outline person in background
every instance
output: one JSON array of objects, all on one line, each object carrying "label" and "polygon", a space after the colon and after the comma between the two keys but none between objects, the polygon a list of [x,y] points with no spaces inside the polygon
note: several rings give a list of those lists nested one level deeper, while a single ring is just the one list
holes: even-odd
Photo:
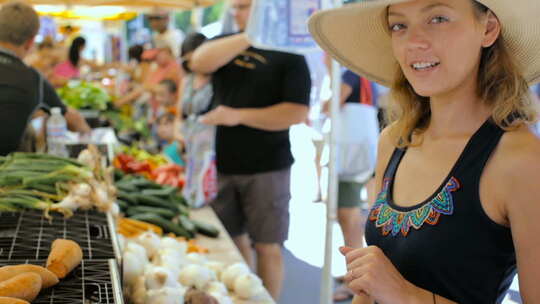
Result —
[{"label": "person in background", "polygon": [[175,58],[180,57],[179,50],[184,38],[184,35],[181,30],[169,27],[170,20],[169,16],[170,12],[162,8],[156,7],[152,11],[147,17],[151,28],[153,31],[153,44],[155,48],[169,48],[172,52]]},{"label": "person in background", "polygon": [[52,37],[48,36],[38,45],[37,50],[34,51],[23,60],[27,65],[31,66],[40,72],[46,79],[50,80],[53,78],[54,70],[55,66],[61,62],[61,58],[58,54],[58,46],[56,46]]},{"label": "person in background", "polygon": [[347,263],[346,283],[355,293],[354,304],[432,303],[437,304],[468,303],[483,304],[502,303],[517,272],[522,303],[539,303],[540,242],[537,236],[540,231],[540,139],[532,133],[531,127],[538,119],[538,112],[530,98],[529,85],[540,81],[539,39],[540,25],[538,0],[507,1],[503,0],[375,0],[318,12],[308,21],[311,34],[323,49],[361,75],[392,87],[391,104],[399,109],[397,118],[380,135],[375,181],[379,194],[370,212],[365,230],[367,248],[340,247],[340,251]]},{"label": "person in background", "polygon": [[177,83],[170,79],[165,79],[158,84],[153,90],[153,104],[152,106],[157,114],[159,116],[166,113],[170,113],[176,115],[178,111],[178,107],[177,103],[178,99],[178,88]]},{"label": "person in background", "polygon": [[83,62],[82,53],[86,45],[86,40],[82,37],[76,37],[72,42],[69,49],[68,54],[68,60],[65,61],[57,65],[54,69],[54,75],[56,78],[63,79],[64,83],[71,79],[76,79],[80,77],[80,67]]},{"label": "person in background", "polygon": [[49,109],[55,107],[61,108],[70,130],[83,133],[87,133],[91,131],[85,120],[76,110],[67,107],[63,104],[52,86],[39,72],[28,66],[22,61],[32,48],[34,44],[34,39],[39,29],[40,24],[38,15],[32,7],[22,2],[10,2],[0,7],[0,119],[5,125],[0,131],[0,155],[5,155],[16,150],[20,143],[29,121],[33,114],[39,109]]},{"label": "person in background", "polygon": [[183,155],[183,142],[181,137],[178,137],[178,133],[174,131],[175,120],[176,116],[171,113],[165,113],[158,118],[156,124],[157,134],[159,141],[159,145],[163,154],[167,156],[170,160],[177,164],[181,166],[185,166],[185,163]]},{"label": "person in background", "polygon": [[309,109],[311,82],[310,75],[304,56],[259,49],[251,46],[245,31],[250,12],[252,0],[230,0],[230,7],[240,32],[232,35],[223,36],[203,44],[193,53],[188,66],[194,72],[212,75],[214,109],[200,118],[201,122],[216,126],[216,152],[219,188],[216,200],[211,204],[250,266],[254,266],[253,245],[257,254],[257,271],[273,298],[278,300],[281,292],[284,273],[282,246],[288,237],[290,188],[290,170],[293,160],[290,147],[289,128],[306,120]]},{"label": "person in background", "polygon": [[182,67],[187,76],[183,79],[180,91],[180,104],[181,112],[185,118],[192,114],[199,115],[209,110],[213,92],[211,82],[211,75],[208,74],[195,72],[190,69],[189,64],[195,50],[208,40],[202,33],[192,33],[187,36],[182,45],[181,52]]},{"label": "person in background", "polygon": [[161,82],[168,79],[177,84],[179,83],[183,76],[182,69],[174,57],[170,48],[164,48],[145,52],[151,54],[146,56],[143,53],[143,58],[150,60],[154,60],[156,64],[153,68],[151,68],[148,75],[144,78],[144,82],[132,89],[129,93],[115,101],[115,106],[120,107],[124,105],[133,103],[146,93],[151,93],[154,88]]}]

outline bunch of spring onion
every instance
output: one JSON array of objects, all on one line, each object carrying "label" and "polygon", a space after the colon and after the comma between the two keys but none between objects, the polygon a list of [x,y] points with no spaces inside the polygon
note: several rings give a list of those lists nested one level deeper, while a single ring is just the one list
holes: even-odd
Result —
[{"label": "bunch of spring onion", "polygon": [[75,209],[79,208],[88,209],[96,205],[96,200],[103,205],[105,201],[109,202],[114,200],[101,194],[100,200],[96,199],[96,193],[102,193],[103,181],[99,181],[90,167],[72,159],[53,156],[45,154],[25,153],[14,153],[5,157],[0,158],[0,211],[18,211],[26,209],[34,209],[43,210],[48,218],[50,211],[56,211],[70,217]]}]

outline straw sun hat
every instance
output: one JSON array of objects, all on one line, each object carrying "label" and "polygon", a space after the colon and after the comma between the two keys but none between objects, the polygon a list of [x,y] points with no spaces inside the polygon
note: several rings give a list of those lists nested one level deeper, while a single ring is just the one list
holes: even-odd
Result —
[{"label": "straw sun hat", "polygon": [[[393,81],[397,63],[394,59],[386,17],[387,7],[392,4],[410,1],[411,0],[372,0],[365,2],[348,5],[335,9],[321,11],[312,16],[309,21],[309,28],[312,35],[321,47],[339,62],[351,70],[381,84],[389,86]],[[540,81],[540,0],[477,0],[494,12],[501,22],[502,30],[502,35],[508,48],[522,68],[526,80],[532,84]]]}]

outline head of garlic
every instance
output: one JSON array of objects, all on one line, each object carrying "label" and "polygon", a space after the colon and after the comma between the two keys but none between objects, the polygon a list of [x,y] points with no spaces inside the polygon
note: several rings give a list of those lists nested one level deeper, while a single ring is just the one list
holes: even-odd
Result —
[{"label": "head of garlic", "polygon": [[133,239],[136,242],[145,248],[147,253],[148,257],[151,258],[156,254],[159,249],[161,240],[159,236],[153,232],[149,231],[148,231],[141,234],[137,237]]},{"label": "head of garlic", "polygon": [[164,267],[154,266],[150,266],[152,267],[148,267],[145,273],[145,285],[147,290],[160,289],[166,287],[179,288],[181,287],[170,270]]},{"label": "head of garlic", "polygon": [[228,295],[224,295],[219,293],[209,292],[209,294],[217,300],[219,304],[234,304],[232,300]]},{"label": "head of garlic", "polygon": [[95,163],[94,156],[88,149],[84,149],[78,156],[77,161],[93,169],[94,169]]},{"label": "head of garlic", "polygon": [[185,256],[187,253],[188,246],[187,242],[183,242],[179,241],[174,238],[170,237],[162,237],[160,245],[160,249],[169,249],[174,250],[180,253]]},{"label": "head of garlic", "polygon": [[131,295],[130,293],[131,302],[135,304],[145,304],[145,300],[147,289],[146,291],[145,281],[145,277],[143,276],[139,276],[136,280],[132,290]]},{"label": "head of garlic", "polygon": [[216,277],[213,271],[203,266],[196,264],[192,264],[183,268],[180,272],[178,279],[181,284],[187,287],[194,287],[199,290],[203,290],[206,285],[210,282],[216,280]]},{"label": "head of garlic", "polygon": [[185,266],[187,262],[184,254],[177,250],[168,248],[169,249],[161,249],[154,255],[153,264],[157,266],[161,266],[165,267],[169,269],[174,273],[175,277],[178,277],[180,269]]},{"label": "head of garlic", "polygon": [[143,275],[145,270],[145,266],[144,261],[142,261],[137,253],[133,251],[126,251],[123,255],[122,264],[123,262],[123,278],[125,283],[129,286],[134,285],[137,279]]},{"label": "head of garlic", "polygon": [[204,255],[197,253],[188,253],[186,257],[189,264],[193,264],[204,265],[207,261],[206,255],[205,257]]},{"label": "head of garlic", "polygon": [[71,189],[70,193],[75,195],[78,196],[89,197],[91,193],[92,189],[90,185],[86,183],[80,183],[75,185],[71,188]]},{"label": "head of garlic", "polygon": [[225,268],[225,264],[221,262],[213,261],[209,261],[205,263],[205,266],[213,271],[217,275],[215,276],[219,278],[221,277],[221,273],[223,272]]},{"label": "head of garlic", "polygon": [[169,287],[164,287],[164,288],[152,290],[147,291],[146,296],[146,303],[159,304],[184,304],[184,297],[186,290],[182,287],[173,288]]},{"label": "head of garlic", "polygon": [[261,279],[255,275],[251,273],[247,274],[243,274],[236,278],[234,285],[234,291],[240,298],[245,299],[251,299],[263,293],[264,289]]},{"label": "head of garlic", "polygon": [[149,263],[148,256],[146,249],[141,245],[140,244],[133,241],[127,241],[126,244],[124,252],[133,252],[137,257],[139,263],[143,264],[143,266],[145,266]]},{"label": "head of garlic", "polygon": [[211,293],[224,295],[228,295],[229,293],[226,286],[221,282],[217,281],[212,281],[214,282],[211,282],[206,285],[204,290],[208,293]]},{"label": "head of garlic", "polygon": [[226,285],[229,290],[233,290],[236,278],[240,276],[241,275],[250,273],[250,270],[246,264],[242,263],[237,263],[232,265],[231,265],[224,270],[221,275],[221,281]]}]

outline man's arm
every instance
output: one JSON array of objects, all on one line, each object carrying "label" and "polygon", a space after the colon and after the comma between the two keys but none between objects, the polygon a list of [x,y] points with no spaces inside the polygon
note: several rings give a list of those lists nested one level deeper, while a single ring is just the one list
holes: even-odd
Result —
[{"label": "man's arm", "polygon": [[80,112],[70,107],[68,107],[64,116],[66,120],[67,124],[69,130],[76,132],[83,133],[90,133],[91,129],[87,123],[85,119],[80,113]]},{"label": "man's arm", "polygon": [[280,131],[288,129],[292,125],[304,122],[307,117],[309,109],[307,105],[289,102],[283,102],[264,108],[239,108],[237,109],[225,106],[218,106],[216,109],[201,117],[200,121],[205,124],[230,126],[243,125],[253,128],[269,131]]},{"label": "man's arm", "polygon": [[72,108],[68,107],[62,102],[54,89],[48,81],[44,79],[43,86],[43,99],[42,101],[47,107],[52,108],[57,107],[62,109],[67,123],[68,129],[75,132],[86,133],[92,132],[89,126],[86,121],[78,111]]},{"label": "man's arm", "polygon": [[207,42],[200,46],[194,53],[189,64],[191,70],[200,73],[211,74],[231,61],[241,53],[250,47],[250,43],[245,33],[241,33],[235,35]]}]

